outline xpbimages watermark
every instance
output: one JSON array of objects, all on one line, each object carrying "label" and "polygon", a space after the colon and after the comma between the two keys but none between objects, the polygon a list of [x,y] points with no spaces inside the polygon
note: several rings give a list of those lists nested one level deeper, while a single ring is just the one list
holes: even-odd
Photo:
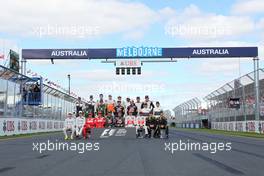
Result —
[{"label": "xpbimages watermark", "polygon": [[54,142],[53,142],[49,140],[46,142],[40,142],[32,143],[32,150],[37,152],[42,153],[46,151],[75,151],[80,154],[82,154],[86,152],[87,151],[99,151],[100,149],[100,145],[99,143],[83,142],[77,142],[79,143],[73,142],[60,142],[57,140]]},{"label": "xpbimages watermark", "polygon": [[226,143],[222,142],[211,142],[209,143],[205,142],[199,143],[201,142],[190,142],[188,139],[186,142],[181,140],[178,142],[172,142],[164,143],[164,150],[173,154],[175,153],[173,152],[184,151],[206,151],[212,153],[210,154],[214,154],[219,151],[231,151],[232,147],[232,143],[230,142]]},{"label": "xpbimages watermark", "polygon": [[44,37],[72,37],[83,38],[95,36],[98,36],[100,32],[100,30],[99,26],[80,25],[74,25],[62,26],[57,24],[53,25],[49,24],[47,25],[34,27],[32,31],[34,35],[35,35],[41,38]]}]

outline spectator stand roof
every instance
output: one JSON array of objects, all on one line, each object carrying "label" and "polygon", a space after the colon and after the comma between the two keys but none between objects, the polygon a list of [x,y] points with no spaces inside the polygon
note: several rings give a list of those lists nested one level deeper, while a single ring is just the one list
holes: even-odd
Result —
[{"label": "spectator stand roof", "polygon": [[[9,68],[5,67],[1,65],[0,66],[0,78],[4,79],[5,80],[11,81],[18,84],[24,84],[28,82],[36,82],[36,80],[24,75]],[[76,102],[79,100],[74,97],[69,95],[68,94],[56,89],[51,87],[51,86],[44,84],[43,85],[43,92],[44,92],[51,95],[62,98],[71,102],[77,103]]]},{"label": "spectator stand roof", "polygon": [[[254,92],[254,71],[253,71],[229,82],[224,85],[216,90],[212,92],[206,96],[204,98],[205,101],[209,101],[220,100],[224,97],[237,95],[238,94],[234,92],[236,91],[239,92],[242,87],[244,87],[245,95],[247,95]],[[262,68],[263,69],[259,69],[259,79],[261,83],[264,79],[264,69]]]}]

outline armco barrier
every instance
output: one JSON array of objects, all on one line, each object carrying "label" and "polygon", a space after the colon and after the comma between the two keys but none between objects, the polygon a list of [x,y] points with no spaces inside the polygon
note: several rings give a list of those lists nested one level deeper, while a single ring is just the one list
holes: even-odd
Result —
[{"label": "armco barrier", "polygon": [[0,136],[10,135],[19,134],[35,133],[39,132],[43,132],[60,131],[63,129],[64,123],[63,121],[53,120],[33,119],[13,118],[0,118]]},{"label": "armco barrier", "polygon": [[240,121],[234,122],[235,121],[231,122],[212,122],[212,129],[222,130],[231,131],[235,131],[252,132],[259,132],[264,133],[264,121]]}]

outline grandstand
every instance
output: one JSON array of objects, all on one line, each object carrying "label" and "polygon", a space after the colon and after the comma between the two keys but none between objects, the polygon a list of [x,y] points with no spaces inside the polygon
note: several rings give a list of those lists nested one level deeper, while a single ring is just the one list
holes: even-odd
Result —
[{"label": "grandstand", "polygon": [[207,118],[205,115],[206,114],[206,110],[204,109],[202,109],[201,104],[202,103],[198,98],[194,98],[192,99],[187,101],[177,106],[173,109],[175,116],[175,118],[176,126],[181,128],[193,128],[208,127],[208,123]]},{"label": "grandstand", "polygon": [[24,133],[32,133],[36,132],[53,131],[61,130],[63,127],[64,116],[69,112],[75,111],[75,104],[78,100],[78,99],[64,92],[58,90],[47,85],[42,83],[41,78],[31,78],[5,67],[0,65],[0,135],[10,135]]},{"label": "grandstand", "polygon": [[[175,121],[178,123],[178,127],[187,127],[194,126],[194,124],[199,124],[203,127],[205,127],[222,130],[241,131],[264,132],[264,69],[259,69],[259,77],[260,107],[260,119],[255,119],[255,93],[254,76],[254,72],[251,72],[227,83],[221,87],[204,97],[204,99],[207,105],[207,109],[202,116],[198,113],[198,109],[190,109],[193,100],[184,103],[174,108],[175,116],[177,120]],[[230,99],[233,98],[239,100],[239,107],[235,108],[230,107]],[[208,121],[208,126],[205,125],[206,121]]]}]

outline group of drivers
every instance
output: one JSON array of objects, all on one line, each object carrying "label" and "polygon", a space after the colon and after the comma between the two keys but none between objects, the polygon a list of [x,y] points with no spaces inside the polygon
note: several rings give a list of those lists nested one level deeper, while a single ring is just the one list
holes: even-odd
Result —
[{"label": "group of drivers", "polygon": [[161,107],[159,102],[156,102],[155,105],[149,99],[148,95],[145,96],[145,100],[141,103],[140,97],[137,97],[135,101],[128,98],[124,101],[122,101],[122,97],[118,96],[116,102],[110,94],[107,100],[104,100],[103,94],[99,94],[99,100],[95,103],[91,94],[90,99],[87,103],[83,104],[79,101],[77,102],[76,107],[76,114],[69,113],[65,121],[64,131],[65,139],[69,139],[67,132],[69,129],[71,132],[70,138],[73,139],[75,133],[77,137],[82,135],[85,138],[90,137],[91,130],[90,129],[94,127],[108,127],[117,126],[136,127],[136,137],[164,137],[168,137],[168,132],[167,121],[163,114],[163,111]]}]

